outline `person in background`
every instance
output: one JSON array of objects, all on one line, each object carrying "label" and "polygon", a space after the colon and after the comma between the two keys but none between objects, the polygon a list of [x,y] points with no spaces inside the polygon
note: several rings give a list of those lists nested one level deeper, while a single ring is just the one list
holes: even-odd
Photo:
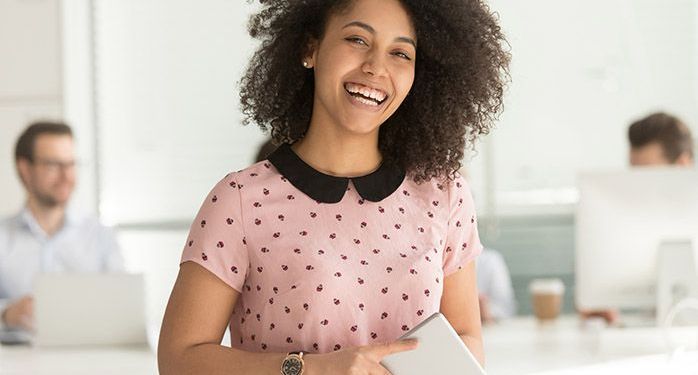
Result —
[{"label": "person in background", "polygon": [[516,304],[509,272],[503,257],[498,251],[485,248],[478,258],[476,258],[477,282],[479,297],[481,319],[483,323],[488,324],[496,322],[500,320],[512,317],[516,314]]},{"label": "person in background", "polygon": [[[628,138],[630,145],[629,160],[631,167],[659,167],[663,166],[676,167],[694,167],[694,142],[690,130],[686,124],[675,116],[662,112],[657,112],[632,123],[628,130]],[[609,325],[618,322],[619,314],[618,310],[600,310],[598,311],[580,311],[582,318],[586,319],[595,317],[604,319]]]},{"label": "person in background", "polygon": [[660,112],[650,115],[631,124],[628,131],[628,136],[631,147],[629,158],[631,166],[635,167],[646,166],[680,166],[684,167],[693,166],[694,162],[694,142],[690,130],[685,123],[676,117],[666,113]]},{"label": "person in background", "polygon": [[73,136],[71,128],[64,123],[38,122],[30,125],[20,136],[15,147],[15,162],[18,175],[26,193],[26,202],[20,213],[0,221],[0,298],[1,326],[8,328],[21,328],[31,330],[33,326],[33,309],[32,288],[35,278],[42,273],[118,271],[123,269],[123,263],[118,244],[112,231],[104,226],[95,218],[78,216],[66,209],[75,186],[76,177]]}]

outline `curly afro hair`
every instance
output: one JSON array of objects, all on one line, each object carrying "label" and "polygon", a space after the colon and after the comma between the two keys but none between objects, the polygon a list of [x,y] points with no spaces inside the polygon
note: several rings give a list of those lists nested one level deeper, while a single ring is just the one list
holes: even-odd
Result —
[{"label": "curly afro hair", "polygon": [[[415,79],[410,92],[393,115],[380,126],[379,145],[384,163],[393,164],[407,171],[417,183],[437,177],[452,179],[459,167],[466,148],[474,148],[478,136],[488,134],[501,111],[504,91],[509,79],[510,53],[497,17],[482,0],[400,0],[411,18],[416,31],[418,43],[415,65]],[[241,81],[240,93],[244,124],[256,123],[265,131],[270,131],[275,144],[293,143],[305,136],[311,117],[313,104],[314,80],[312,70],[305,69],[300,63],[310,41],[322,39],[328,17],[353,5],[353,0],[259,0],[262,10],[251,17],[248,27],[251,36],[260,40],[261,45],[254,55]]]}]

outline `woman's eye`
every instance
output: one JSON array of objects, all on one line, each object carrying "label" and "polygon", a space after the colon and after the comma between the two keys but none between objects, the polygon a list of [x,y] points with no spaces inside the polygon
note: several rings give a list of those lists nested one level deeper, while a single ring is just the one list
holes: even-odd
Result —
[{"label": "woman's eye", "polygon": [[407,60],[411,60],[411,57],[407,54],[403,52],[395,52],[394,55]]},{"label": "woman's eye", "polygon": [[363,45],[367,45],[367,43],[362,39],[358,37],[349,37],[345,39],[351,42]]}]

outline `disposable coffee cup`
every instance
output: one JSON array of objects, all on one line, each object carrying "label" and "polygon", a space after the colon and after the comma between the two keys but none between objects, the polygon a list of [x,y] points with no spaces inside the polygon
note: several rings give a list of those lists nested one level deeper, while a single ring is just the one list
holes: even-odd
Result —
[{"label": "disposable coffee cup", "polygon": [[529,285],[529,290],[531,294],[533,310],[536,317],[542,322],[553,321],[559,316],[562,304],[564,293],[564,284],[560,279],[554,278],[549,279],[534,279]]}]

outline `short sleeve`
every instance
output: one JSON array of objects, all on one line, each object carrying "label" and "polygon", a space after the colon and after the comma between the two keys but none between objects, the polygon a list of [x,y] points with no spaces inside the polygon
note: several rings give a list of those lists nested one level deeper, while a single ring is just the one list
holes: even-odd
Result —
[{"label": "short sleeve", "polygon": [[449,203],[449,217],[445,249],[443,255],[443,267],[444,275],[447,276],[461,269],[471,261],[475,259],[482,251],[482,246],[479,237],[477,226],[477,218],[474,206],[474,202],[468,184],[459,173],[456,178],[448,185]]},{"label": "short sleeve", "polygon": [[238,292],[242,291],[249,263],[242,219],[240,191],[234,173],[228,175],[216,184],[206,198],[191,226],[181,259],[181,263],[192,261],[197,263],[215,275]]}]

